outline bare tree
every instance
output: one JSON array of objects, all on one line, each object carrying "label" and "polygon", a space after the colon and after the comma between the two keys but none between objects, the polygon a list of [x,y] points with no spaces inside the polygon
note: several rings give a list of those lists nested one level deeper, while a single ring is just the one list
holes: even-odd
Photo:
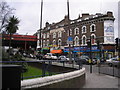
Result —
[{"label": "bare tree", "polygon": [[13,14],[13,10],[16,10],[14,8],[10,8],[10,6],[6,3],[8,2],[3,2],[5,1],[1,2],[0,3],[0,32],[6,31],[5,30],[5,25],[7,24],[9,17]]}]

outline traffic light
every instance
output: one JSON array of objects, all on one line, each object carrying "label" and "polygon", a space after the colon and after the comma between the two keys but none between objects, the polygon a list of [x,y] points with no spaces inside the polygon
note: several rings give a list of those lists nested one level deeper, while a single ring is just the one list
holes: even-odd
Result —
[{"label": "traffic light", "polygon": [[115,42],[116,47],[118,47],[118,37],[117,39],[116,37]]},{"label": "traffic light", "polygon": [[90,49],[91,45],[91,39],[87,40],[87,45]]},{"label": "traffic light", "polygon": [[120,39],[118,38],[115,39],[116,50],[120,50]]},{"label": "traffic light", "polygon": [[97,48],[100,49],[100,42],[101,41],[97,40]]}]

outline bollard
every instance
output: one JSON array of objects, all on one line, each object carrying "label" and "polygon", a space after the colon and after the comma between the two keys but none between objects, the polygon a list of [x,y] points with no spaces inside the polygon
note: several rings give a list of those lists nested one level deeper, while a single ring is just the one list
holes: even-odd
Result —
[{"label": "bollard", "polygon": [[42,61],[42,77],[46,76],[45,75],[45,66],[46,66],[44,61],[43,63]]},{"label": "bollard", "polygon": [[12,65],[8,64],[10,65],[0,65],[0,68],[2,68],[2,90],[11,90],[15,89],[16,90],[20,90],[21,88],[21,78],[22,66],[18,65]]}]

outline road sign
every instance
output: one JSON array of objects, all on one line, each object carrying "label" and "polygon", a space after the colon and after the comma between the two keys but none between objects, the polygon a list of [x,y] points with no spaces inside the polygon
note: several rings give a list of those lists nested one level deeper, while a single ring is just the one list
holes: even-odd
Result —
[{"label": "road sign", "polygon": [[68,41],[73,41],[73,38],[72,37],[68,37]]},{"label": "road sign", "polygon": [[67,43],[69,44],[73,44],[73,38],[72,37],[68,37]]}]

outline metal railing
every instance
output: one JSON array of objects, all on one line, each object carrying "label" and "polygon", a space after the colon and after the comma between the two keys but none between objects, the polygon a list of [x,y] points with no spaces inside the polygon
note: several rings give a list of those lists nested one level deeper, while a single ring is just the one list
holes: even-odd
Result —
[{"label": "metal railing", "polygon": [[[56,74],[68,72],[72,71],[76,69],[80,69],[82,68],[82,64],[78,61],[80,60],[69,60],[71,61],[63,60],[39,60],[33,59],[33,61],[0,61],[1,64],[13,64],[17,65],[15,64],[20,65],[22,66],[21,75],[21,80],[32,78],[41,77],[50,76]],[[25,78],[23,74],[27,72],[27,68],[25,68],[29,66],[32,66],[37,68],[40,69],[41,69],[42,73],[37,75],[31,75],[26,77]],[[57,69],[54,67],[58,67],[58,71],[54,69]],[[61,69],[63,68],[68,68],[66,69]]]},{"label": "metal railing", "polygon": [[99,63],[98,66],[98,73],[101,74],[99,73],[109,75],[111,76],[118,77],[120,78],[120,61],[119,63],[116,67],[116,65],[109,65],[109,64],[105,62],[103,63]]}]

